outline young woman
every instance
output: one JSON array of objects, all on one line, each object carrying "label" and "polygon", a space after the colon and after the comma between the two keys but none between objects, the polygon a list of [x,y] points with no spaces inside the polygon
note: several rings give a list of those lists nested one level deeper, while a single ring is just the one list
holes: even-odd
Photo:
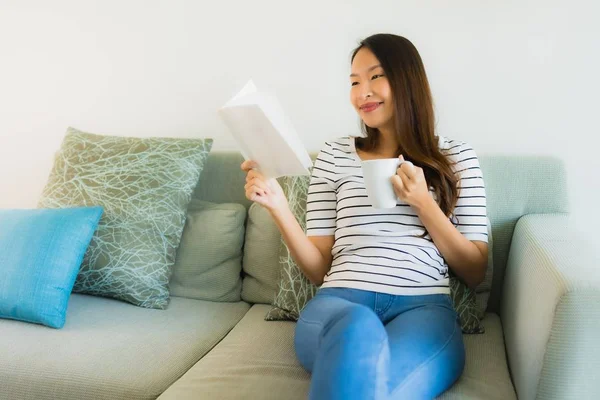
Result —
[{"label": "young woman", "polygon": [[[458,379],[464,369],[465,357],[461,328],[449,295],[449,269],[469,286],[474,287],[483,280],[487,263],[487,234],[485,188],[476,154],[468,144],[435,135],[431,92],[420,55],[409,40],[392,34],[376,34],[362,41],[352,55],[350,81],[350,101],[361,118],[366,138],[343,137],[326,143],[314,164],[307,201],[306,235],[292,215],[282,190],[275,179],[264,179],[254,161],[243,162],[242,169],[247,172],[246,197],[269,210],[298,265],[306,276],[321,289],[302,311],[295,331],[295,350],[300,362],[311,374],[310,399],[431,399],[442,393]],[[368,203],[360,161],[396,157],[405,160],[390,179],[399,201],[392,209],[375,209]]]}]

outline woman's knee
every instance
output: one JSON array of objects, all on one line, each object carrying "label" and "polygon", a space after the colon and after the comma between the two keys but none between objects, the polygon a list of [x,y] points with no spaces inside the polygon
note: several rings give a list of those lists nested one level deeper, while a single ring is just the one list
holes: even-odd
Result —
[{"label": "woman's knee", "polygon": [[[296,324],[294,343],[298,359],[305,369],[312,372],[312,366],[316,357],[317,351],[323,351],[320,348],[323,343],[330,345],[341,345],[345,347],[363,347],[367,345],[380,346],[381,340],[386,339],[387,335],[382,323],[374,312],[366,306],[349,302],[340,307],[328,307],[320,309],[314,308],[300,318]],[[334,302],[340,299],[330,299]]]},{"label": "woman's knee", "polygon": [[[378,316],[368,307],[358,304],[352,304],[352,305],[333,316],[326,322],[321,333],[321,338],[334,334],[339,338],[349,341],[364,340],[368,338],[372,341],[376,341],[384,336],[385,332],[384,327]],[[368,332],[368,336],[364,335]]]},{"label": "woman's knee", "polygon": [[405,399],[403,398],[426,399],[433,398],[439,395],[449,388],[461,376],[465,363],[465,353],[461,330],[457,325],[454,330],[445,342],[432,345],[430,358],[426,359],[409,374],[392,391],[391,399]]}]

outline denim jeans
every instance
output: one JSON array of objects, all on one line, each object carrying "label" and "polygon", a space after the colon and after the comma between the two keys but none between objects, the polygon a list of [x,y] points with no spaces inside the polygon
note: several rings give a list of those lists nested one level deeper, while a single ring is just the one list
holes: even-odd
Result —
[{"label": "denim jeans", "polygon": [[361,399],[431,399],[441,394],[459,378],[464,368],[465,358],[463,339],[458,316],[454,309],[449,295],[441,294],[410,296],[391,295],[349,288],[322,288],[302,311],[295,330],[295,351],[300,362],[306,370],[312,373],[309,399]]}]

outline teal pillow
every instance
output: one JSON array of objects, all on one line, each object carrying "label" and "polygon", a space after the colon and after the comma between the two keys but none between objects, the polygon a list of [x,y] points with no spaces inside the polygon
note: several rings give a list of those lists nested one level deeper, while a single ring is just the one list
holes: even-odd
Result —
[{"label": "teal pillow", "polygon": [[54,328],[62,328],[65,323],[67,306],[74,282],[91,239],[97,227],[103,211],[101,207],[83,207],[79,208],[24,210],[0,210],[0,318],[5,318],[41,324]]},{"label": "teal pillow", "polygon": [[187,208],[213,143],[212,139],[146,138],[120,137],[90,134],[70,128],[56,157],[54,165],[38,206],[45,208],[98,205],[103,206],[105,211],[90,245],[75,283],[74,292],[114,298],[148,308],[164,309],[168,306],[169,296],[168,283],[185,223]]}]

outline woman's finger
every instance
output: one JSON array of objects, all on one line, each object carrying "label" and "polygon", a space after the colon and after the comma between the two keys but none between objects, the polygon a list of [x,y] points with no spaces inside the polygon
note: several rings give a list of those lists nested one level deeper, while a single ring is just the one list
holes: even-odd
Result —
[{"label": "woman's finger", "polygon": [[245,193],[247,198],[252,201],[257,201],[257,199],[261,199],[264,194],[263,191],[259,189],[254,186],[248,188]]},{"label": "woman's finger", "polygon": [[399,167],[409,180],[413,180],[415,178],[416,170],[413,163],[409,161],[404,161]]},{"label": "woman's finger", "polygon": [[248,181],[253,178],[257,178],[264,181],[266,180],[263,174],[259,172],[259,171],[255,169],[252,169],[248,172],[247,177],[247,181]]},{"label": "woman's finger", "polygon": [[258,168],[258,164],[255,161],[251,160],[245,160],[241,165],[241,169],[247,172],[250,171],[255,168]]},{"label": "woman's finger", "polygon": [[398,176],[402,183],[402,186],[404,191],[408,191],[411,186],[412,186],[412,182],[411,180],[405,172],[403,169],[397,176]]},{"label": "woman's finger", "polygon": [[399,198],[400,196],[404,190],[404,188],[403,183],[401,179],[398,175],[394,175],[391,179],[392,184],[395,191],[398,196]]},{"label": "woman's finger", "polygon": [[253,178],[253,179],[247,182],[245,186],[246,189],[251,187],[254,186],[255,186],[261,190],[266,191],[267,189],[267,185],[262,181],[256,178]]}]

